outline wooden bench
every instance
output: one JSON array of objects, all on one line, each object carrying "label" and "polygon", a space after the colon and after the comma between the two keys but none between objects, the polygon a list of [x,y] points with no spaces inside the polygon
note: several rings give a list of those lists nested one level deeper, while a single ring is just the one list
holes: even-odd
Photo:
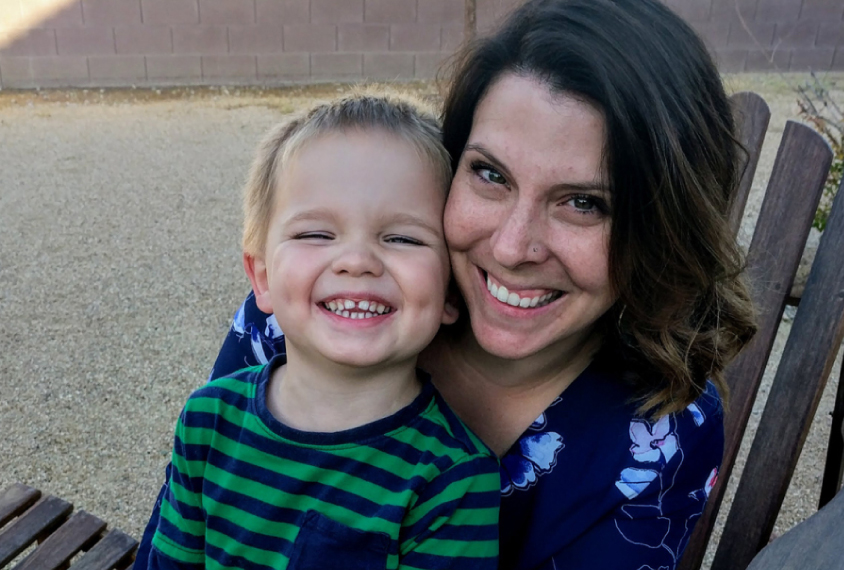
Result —
[{"label": "wooden bench", "polygon": [[73,505],[57,497],[43,496],[40,491],[19,483],[7,488],[0,493],[0,568],[5,568],[32,544],[38,543],[36,548],[14,566],[14,570],[116,570],[131,569],[138,543],[131,537],[117,530],[106,531],[106,522],[82,510],[73,513]]}]

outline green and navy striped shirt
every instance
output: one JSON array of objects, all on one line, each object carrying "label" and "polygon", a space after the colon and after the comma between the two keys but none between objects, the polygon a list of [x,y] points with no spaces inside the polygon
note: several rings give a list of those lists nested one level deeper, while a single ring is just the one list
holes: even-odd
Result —
[{"label": "green and navy striped shirt", "polygon": [[493,453],[460,422],[428,380],[411,404],[389,417],[349,430],[333,433],[302,432],[284,425],[272,416],[266,406],[266,391],[272,371],[286,361],[279,355],[266,365],[250,368],[212,382],[192,394],[177,423],[170,479],[153,545],[149,568],[349,569],[495,569],[497,565],[500,480],[498,463]]}]

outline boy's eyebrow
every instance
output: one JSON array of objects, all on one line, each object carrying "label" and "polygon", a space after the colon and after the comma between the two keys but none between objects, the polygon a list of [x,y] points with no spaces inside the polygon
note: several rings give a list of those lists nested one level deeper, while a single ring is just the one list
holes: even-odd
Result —
[{"label": "boy's eyebrow", "polygon": [[[610,189],[602,182],[568,182],[553,185],[556,189],[583,192],[599,192],[608,193]],[[482,155],[496,168],[500,170],[508,178],[512,178],[512,176],[502,162],[496,158],[494,154],[487,148],[476,143],[466,145],[465,150],[472,150]]]},{"label": "boy's eyebrow", "polygon": [[288,223],[311,220],[319,220],[334,219],[335,215],[330,208],[316,208],[294,214],[286,219],[287,224]]},{"label": "boy's eyebrow", "polygon": [[[410,225],[420,227],[434,234],[438,235],[443,231],[441,226],[434,226],[423,219],[410,213],[397,213],[388,217],[382,221],[393,224]],[[336,217],[335,213],[329,208],[316,208],[297,213],[287,218],[286,223],[292,223],[300,221],[319,220],[334,220]]]},{"label": "boy's eyebrow", "polygon": [[442,226],[436,227],[433,226],[423,219],[408,213],[399,213],[389,217],[388,221],[392,223],[407,225],[412,225],[420,227],[434,234],[440,234],[442,231]]}]

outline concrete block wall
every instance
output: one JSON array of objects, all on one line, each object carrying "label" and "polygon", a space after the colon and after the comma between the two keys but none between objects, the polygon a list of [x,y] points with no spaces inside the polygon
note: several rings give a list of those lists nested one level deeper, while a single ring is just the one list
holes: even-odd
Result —
[{"label": "concrete block wall", "polygon": [[[187,84],[276,84],[308,81],[429,78],[463,40],[464,0],[0,0],[0,87],[111,86]],[[663,0],[702,33],[724,71],[844,69],[844,0]],[[477,0],[478,31],[487,31],[521,0]]]}]

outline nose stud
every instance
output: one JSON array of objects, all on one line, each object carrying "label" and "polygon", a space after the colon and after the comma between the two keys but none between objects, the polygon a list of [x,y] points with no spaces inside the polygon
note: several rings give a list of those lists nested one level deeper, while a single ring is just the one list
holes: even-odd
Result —
[{"label": "nose stud", "polygon": [[538,250],[538,248],[537,247],[533,247],[533,251],[535,254]]}]

